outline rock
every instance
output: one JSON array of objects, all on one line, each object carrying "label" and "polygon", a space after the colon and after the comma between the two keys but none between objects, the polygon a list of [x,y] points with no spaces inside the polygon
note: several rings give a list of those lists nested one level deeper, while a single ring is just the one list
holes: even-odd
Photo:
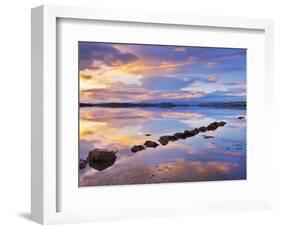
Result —
[{"label": "rock", "polygon": [[183,139],[187,138],[187,137],[185,133],[182,133],[178,132],[180,133],[176,133],[172,136],[174,136],[178,139]]},{"label": "rock", "polygon": [[215,130],[219,127],[218,122],[214,122],[212,123],[207,126],[207,130]]},{"label": "rock", "polygon": [[187,130],[185,130],[184,133],[186,137],[191,137],[195,135],[195,133],[191,131]]},{"label": "rock", "polygon": [[221,127],[225,125],[227,123],[223,121],[220,122],[218,122],[218,126],[222,126]]},{"label": "rock", "polygon": [[158,141],[163,145],[167,145],[169,143],[169,139],[168,136],[161,136]]},{"label": "rock", "polygon": [[143,136],[151,136],[151,134],[146,134]]},{"label": "rock", "polygon": [[237,118],[241,120],[244,119],[246,118],[243,116],[240,116]]},{"label": "rock", "polygon": [[147,147],[156,148],[159,144],[153,141],[145,141],[144,146]]},{"label": "rock", "polygon": [[144,150],[146,148],[142,145],[135,145],[131,148],[131,152],[135,153],[136,152]]},{"label": "rock", "polygon": [[170,141],[174,142],[175,141],[179,139],[175,136],[171,135],[170,135],[168,137]]},{"label": "rock", "polygon": [[88,157],[87,156],[87,161],[90,162],[94,161],[97,162],[101,162],[110,161],[116,158],[116,155],[117,151],[115,151],[104,149],[95,149],[91,151],[90,150]]},{"label": "rock", "polygon": [[89,166],[99,171],[105,170],[107,168],[111,166],[115,163],[116,159],[116,155],[115,158],[112,159],[108,161],[93,161],[89,162]]},{"label": "rock", "polygon": [[207,128],[203,126],[199,128],[199,131],[202,132],[206,132],[207,130]]},{"label": "rock", "polygon": [[184,133],[186,137],[187,139],[187,137],[191,137],[196,135],[200,132],[198,128],[194,128],[196,129],[191,130],[193,131],[185,130]]},{"label": "rock", "polygon": [[87,163],[87,161],[83,159],[80,159],[79,162],[79,169],[84,169],[86,167]]},{"label": "rock", "polygon": [[194,135],[197,135],[199,133],[199,129],[197,128],[196,128],[191,131]]},{"label": "rock", "polygon": [[[173,135],[169,135],[161,136],[158,141],[163,145],[165,146],[166,145],[171,141],[173,142],[178,140],[181,139],[186,139],[186,138],[194,136],[201,132],[205,132],[209,130],[216,130],[219,126],[223,126],[227,123],[223,121],[219,121],[221,122],[214,122],[210,124],[207,127],[203,126],[199,127],[201,128],[195,128],[192,130],[185,130],[184,132],[180,132],[176,133]],[[151,148],[155,148],[159,145],[157,142],[147,140],[149,141],[145,141],[144,145],[134,145],[131,149],[131,151],[135,153],[136,152],[144,150],[146,147]],[[213,136],[209,136],[203,135],[205,139],[210,138],[214,138]],[[145,136],[151,136],[151,134],[145,134]]]},{"label": "rock", "polygon": [[178,138],[174,136],[170,135],[166,136],[161,136],[158,141],[163,145],[167,145],[169,142],[170,141],[174,142],[174,141],[178,140]]},{"label": "rock", "polygon": [[206,139],[214,138],[214,136],[204,135],[202,136]]}]

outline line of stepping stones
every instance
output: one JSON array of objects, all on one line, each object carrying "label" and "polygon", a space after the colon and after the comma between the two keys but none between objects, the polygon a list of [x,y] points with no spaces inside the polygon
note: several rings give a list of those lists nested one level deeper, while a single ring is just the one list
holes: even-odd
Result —
[{"label": "line of stepping stones", "polygon": [[[98,148],[90,151],[87,158],[79,160],[79,168],[84,169],[88,163],[92,167],[100,171],[101,171],[113,165],[116,159],[116,154],[118,151],[109,150],[105,149],[98,149]],[[196,135],[201,132],[205,132],[211,130],[215,130],[219,127],[225,126],[226,122],[222,121],[218,122],[214,122],[205,127],[206,126],[202,126],[198,128],[193,129],[192,131],[186,130],[183,132],[179,132],[172,135],[161,136],[158,141],[161,145],[165,146],[170,142],[176,141],[180,139],[185,139]],[[136,152],[145,150],[147,148],[155,148],[159,146],[158,142],[148,140],[142,145],[135,145],[131,148],[131,152],[135,153]],[[204,135],[203,138],[213,138],[213,136]],[[244,119],[246,118],[241,116],[237,119]],[[151,136],[149,133],[144,136]]]},{"label": "line of stepping stones", "polygon": [[[186,130],[183,132],[179,132],[172,135],[169,135],[161,136],[158,140],[159,143],[164,146],[168,144],[169,142],[173,142],[178,140],[180,139],[184,139],[195,136],[196,135],[201,132],[204,132],[212,130],[212,131],[217,129],[219,127],[225,126],[226,122],[222,121],[219,122],[214,122],[205,127],[206,126],[202,126],[198,128],[193,129],[192,131]],[[145,150],[147,148],[155,148],[159,146],[159,145],[157,142],[148,140],[142,145],[135,145],[131,148],[131,152],[135,153],[136,152]],[[204,138],[212,138],[212,136],[209,136],[205,135]]]}]

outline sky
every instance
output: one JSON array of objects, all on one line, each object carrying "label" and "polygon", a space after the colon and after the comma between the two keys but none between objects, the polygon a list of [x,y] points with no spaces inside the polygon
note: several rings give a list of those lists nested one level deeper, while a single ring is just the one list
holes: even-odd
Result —
[{"label": "sky", "polygon": [[175,46],[128,44],[102,43],[89,42],[79,42],[80,102],[94,103],[123,102],[130,103],[142,102],[157,103],[162,102],[183,103],[214,102],[241,101],[246,99],[246,49],[226,48],[192,47]]}]

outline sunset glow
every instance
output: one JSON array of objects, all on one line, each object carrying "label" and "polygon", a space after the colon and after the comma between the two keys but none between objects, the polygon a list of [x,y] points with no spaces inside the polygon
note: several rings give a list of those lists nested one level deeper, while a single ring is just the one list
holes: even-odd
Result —
[{"label": "sunset glow", "polygon": [[92,186],[121,185],[202,181],[235,180],[247,180],[246,153],[247,146],[246,137],[246,110],[247,106],[246,95],[246,49],[156,45],[104,43],[98,42],[79,42],[79,85],[80,89],[79,118],[79,186]]},{"label": "sunset glow", "polygon": [[80,90],[81,102],[101,103],[108,102],[157,102],[162,101],[166,102],[207,101],[223,96],[230,101],[245,100],[246,90],[245,85],[246,63],[246,50],[242,49],[209,48],[197,47],[185,47],[145,45],[118,44],[86,42],[79,42],[80,56]]}]

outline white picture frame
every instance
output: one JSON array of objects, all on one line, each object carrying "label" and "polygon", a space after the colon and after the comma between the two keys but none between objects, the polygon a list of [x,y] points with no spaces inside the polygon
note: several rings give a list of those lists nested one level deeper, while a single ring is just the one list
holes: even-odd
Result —
[{"label": "white picture frame", "polygon": [[[272,89],[273,79],[273,21],[264,19],[257,19],[222,17],[163,14],[156,13],[119,11],[63,6],[45,5],[32,9],[32,182],[31,195],[32,199],[31,210],[33,220],[42,224],[51,224],[101,220],[135,218],[192,214],[197,213],[235,211],[267,209],[272,207],[272,177],[270,168],[272,159],[270,139],[268,134],[273,127],[271,118],[273,109],[274,101]],[[262,89],[258,92],[252,92],[248,100],[254,101],[259,98],[264,101],[260,109],[255,104],[256,112],[262,109],[266,111],[252,121],[248,127],[253,134],[256,130],[255,125],[261,119],[265,119],[264,135],[265,141],[259,144],[259,149],[264,150],[260,159],[256,165],[251,168],[262,167],[264,176],[255,187],[250,183],[244,188],[252,192],[261,187],[265,188],[260,193],[256,191],[257,195],[250,199],[239,196],[234,199],[221,198],[221,201],[210,198],[204,198],[204,202],[185,203],[180,201],[181,191],[185,191],[185,184],[163,185],[156,187],[144,185],[108,188],[99,188],[94,192],[101,200],[110,194],[116,196],[127,197],[126,205],[118,207],[110,212],[106,209],[100,209],[98,202],[95,209],[83,211],[74,200],[72,208],[61,209],[60,204],[65,196],[67,202],[77,198],[72,197],[73,193],[68,195],[60,173],[65,175],[66,171],[61,172],[61,159],[57,154],[60,144],[58,140],[59,125],[58,114],[62,110],[58,106],[58,96],[61,90],[57,83],[58,67],[58,24],[61,19],[99,21],[109,23],[118,22],[127,23],[150,24],[156,27],[160,26],[179,27],[189,26],[201,28],[218,28],[222,30],[228,30],[259,31],[263,33],[264,50],[261,60],[261,67],[264,72],[260,73],[260,77],[256,84],[251,80],[247,82],[252,88]],[[142,205],[143,201],[151,195],[159,194],[160,190],[165,195],[174,193],[179,196],[178,200],[172,200],[163,206],[158,203],[148,203],[151,205]],[[197,185],[189,188],[191,194],[200,194],[199,190],[206,190],[210,184]],[[128,197],[129,193],[140,193],[139,203]],[[89,196],[93,191],[84,191],[85,196]],[[68,179],[73,186],[76,178]],[[257,136],[252,135],[252,143]],[[77,164],[71,160],[70,165]],[[239,185],[233,184],[234,188]]]}]

